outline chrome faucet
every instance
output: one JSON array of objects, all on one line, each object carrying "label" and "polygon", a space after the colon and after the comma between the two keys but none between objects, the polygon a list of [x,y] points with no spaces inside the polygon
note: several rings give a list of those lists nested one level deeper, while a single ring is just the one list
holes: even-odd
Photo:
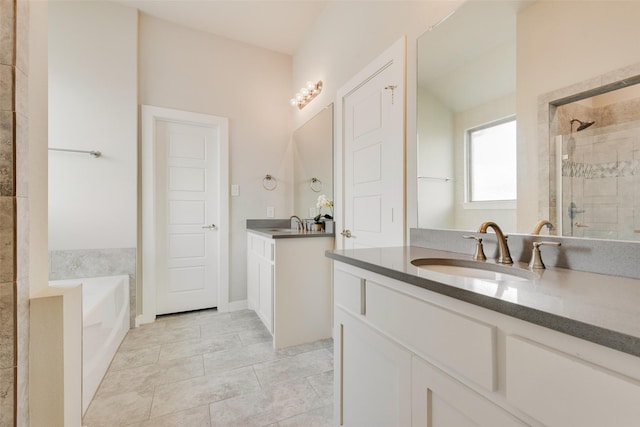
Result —
[{"label": "chrome faucet", "polygon": [[512,260],[507,243],[507,239],[498,225],[494,222],[489,221],[481,224],[478,230],[479,233],[486,233],[489,227],[493,228],[496,235],[499,248],[499,256],[497,262],[503,264],[513,264]]},{"label": "chrome faucet", "polygon": [[549,221],[544,219],[539,221],[538,222],[535,226],[531,234],[535,235],[539,235],[541,230],[542,230],[542,227],[547,226],[549,232],[553,230],[554,230],[554,225]]},{"label": "chrome faucet", "polygon": [[302,221],[298,216],[294,215],[293,214],[290,218],[290,223],[294,218],[297,222],[297,229],[301,231],[304,231],[304,226]]}]

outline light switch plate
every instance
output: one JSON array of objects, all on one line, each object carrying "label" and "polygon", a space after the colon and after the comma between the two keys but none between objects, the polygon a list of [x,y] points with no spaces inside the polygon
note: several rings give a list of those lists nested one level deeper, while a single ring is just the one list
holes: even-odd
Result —
[{"label": "light switch plate", "polygon": [[309,216],[310,218],[314,218],[317,214],[317,212],[316,208],[311,207],[310,209],[309,207]]},{"label": "light switch plate", "polygon": [[234,183],[231,187],[231,196],[239,196],[239,185],[235,184]]},{"label": "light switch plate", "polygon": [[266,214],[268,218],[274,218],[275,216],[275,208],[273,207],[267,207],[267,209]]}]

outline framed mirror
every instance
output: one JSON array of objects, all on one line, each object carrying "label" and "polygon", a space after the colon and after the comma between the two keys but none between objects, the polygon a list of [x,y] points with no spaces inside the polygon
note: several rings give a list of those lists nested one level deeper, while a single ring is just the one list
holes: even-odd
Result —
[{"label": "framed mirror", "polygon": [[[324,195],[328,201],[333,201],[333,104],[330,104],[299,128],[293,134],[294,178],[294,213],[302,218],[314,218],[318,213],[317,202],[319,196]],[[326,207],[322,209],[322,214],[331,214]]]},{"label": "framed mirror", "polygon": [[490,219],[497,222],[505,231],[516,231],[516,171],[517,167],[515,129],[516,95],[516,19],[518,11],[531,2],[504,1],[472,1],[464,4],[450,17],[418,39],[418,93],[417,99],[418,183],[418,227],[423,228],[474,230],[484,221]]},{"label": "framed mirror", "polygon": [[[601,142],[613,138],[596,124],[608,124],[603,115],[617,108],[628,118],[639,100],[634,94],[622,95],[623,103],[590,98],[611,90],[613,86],[629,85],[640,73],[636,43],[640,36],[637,20],[640,10],[639,2],[583,2],[545,1],[467,1],[451,16],[418,39],[418,103],[417,107],[418,173],[418,227],[475,231],[482,221],[494,220],[507,232],[530,233],[538,220],[549,219],[558,227],[551,232],[576,237],[637,241],[640,228],[640,210],[627,202],[638,197],[637,182],[633,176],[605,177],[604,168],[609,164],[621,174],[620,165],[626,165],[624,173],[635,170],[636,148],[618,149],[615,162],[612,158],[612,149],[605,149],[606,154],[586,160],[570,157],[571,140],[582,147],[578,150],[599,150],[605,145],[588,147],[588,140]],[[474,203],[470,192],[473,163],[470,159],[469,132],[514,116],[517,124],[517,196],[510,209],[509,203]],[[589,181],[568,172],[571,185],[558,174],[571,168],[598,168],[602,173]],[[619,129],[632,129],[632,120],[625,120],[607,127],[620,137]],[[499,42],[514,49],[501,60],[497,55]],[[617,192],[605,194],[592,184],[601,175],[602,184]],[[506,161],[493,154],[493,169],[505,170]],[[477,102],[461,102],[476,93],[485,95]],[[615,233],[610,223],[630,220]],[[592,193],[591,200],[577,199],[584,190]],[[572,232],[569,214],[572,201],[575,205]],[[557,135],[564,137],[564,147],[558,148]],[[583,125],[578,121],[597,123],[577,131]],[[575,164],[562,163],[562,155]]]}]

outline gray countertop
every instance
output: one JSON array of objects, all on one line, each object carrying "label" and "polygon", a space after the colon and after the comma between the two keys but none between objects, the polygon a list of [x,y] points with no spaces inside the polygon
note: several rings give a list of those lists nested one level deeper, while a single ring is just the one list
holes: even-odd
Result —
[{"label": "gray countertop", "polygon": [[301,231],[291,228],[291,219],[248,219],[246,225],[247,232],[248,231],[259,234],[268,238],[276,239],[291,238],[301,238],[334,237],[336,233],[328,233],[324,231]]},{"label": "gray countertop", "polygon": [[[548,268],[537,273],[537,278],[530,281],[498,281],[456,276],[423,269],[410,264],[412,260],[422,258],[454,258],[471,260],[470,256],[458,253],[410,246],[402,247],[327,251],[326,255],[330,258],[457,299],[620,351],[640,357],[640,279],[615,276],[558,268]],[[515,263],[511,268],[528,270],[527,264]]]},{"label": "gray countertop", "polygon": [[333,233],[327,233],[323,231],[301,231],[293,229],[281,228],[247,228],[247,232],[248,231],[259,234],[272,239],[295,238],[329,237],[333,237],[336,235]]}]

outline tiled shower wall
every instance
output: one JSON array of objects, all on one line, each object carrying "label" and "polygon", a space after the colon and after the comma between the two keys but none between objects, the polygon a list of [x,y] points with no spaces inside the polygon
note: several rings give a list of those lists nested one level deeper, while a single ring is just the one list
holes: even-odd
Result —
[{"label": "tiled shower wall", "polygon": [[113,249],[89,249],[67,250],[49,250],[49,280],[85,278],[118,275],[129,275],[130,283],[130,324],[133,328],[135,324],[136,302],[136,248],[117,248]]},{"label": "tiled shower wall", "polygon": [[28,155],[27,112],[27,83],[28,1],[0,0],[0,427],[29,425],[28,414],[28,343],[29,331],[28,236],[27,159]]},{"label": "tiled shower wall", "polygon": [[[570,133],[570,129],[563,129],[563,153],[568,154],[568,158],[563,160],[562,166],[563,186],[562,208],[563,218],[563,234],[569,236],[623,240],[640,240],[640,99],[634,99],[603,107],[591,109],[587,107],[574,104],[558,107],[559,123],[569,124],[572,117],[578,117],[584,120],[595,120],[595,124],[583,131]],[[571,202],[575,203],[577,209],[584,212],[578,213],[572,221],[567,214]]]}]

